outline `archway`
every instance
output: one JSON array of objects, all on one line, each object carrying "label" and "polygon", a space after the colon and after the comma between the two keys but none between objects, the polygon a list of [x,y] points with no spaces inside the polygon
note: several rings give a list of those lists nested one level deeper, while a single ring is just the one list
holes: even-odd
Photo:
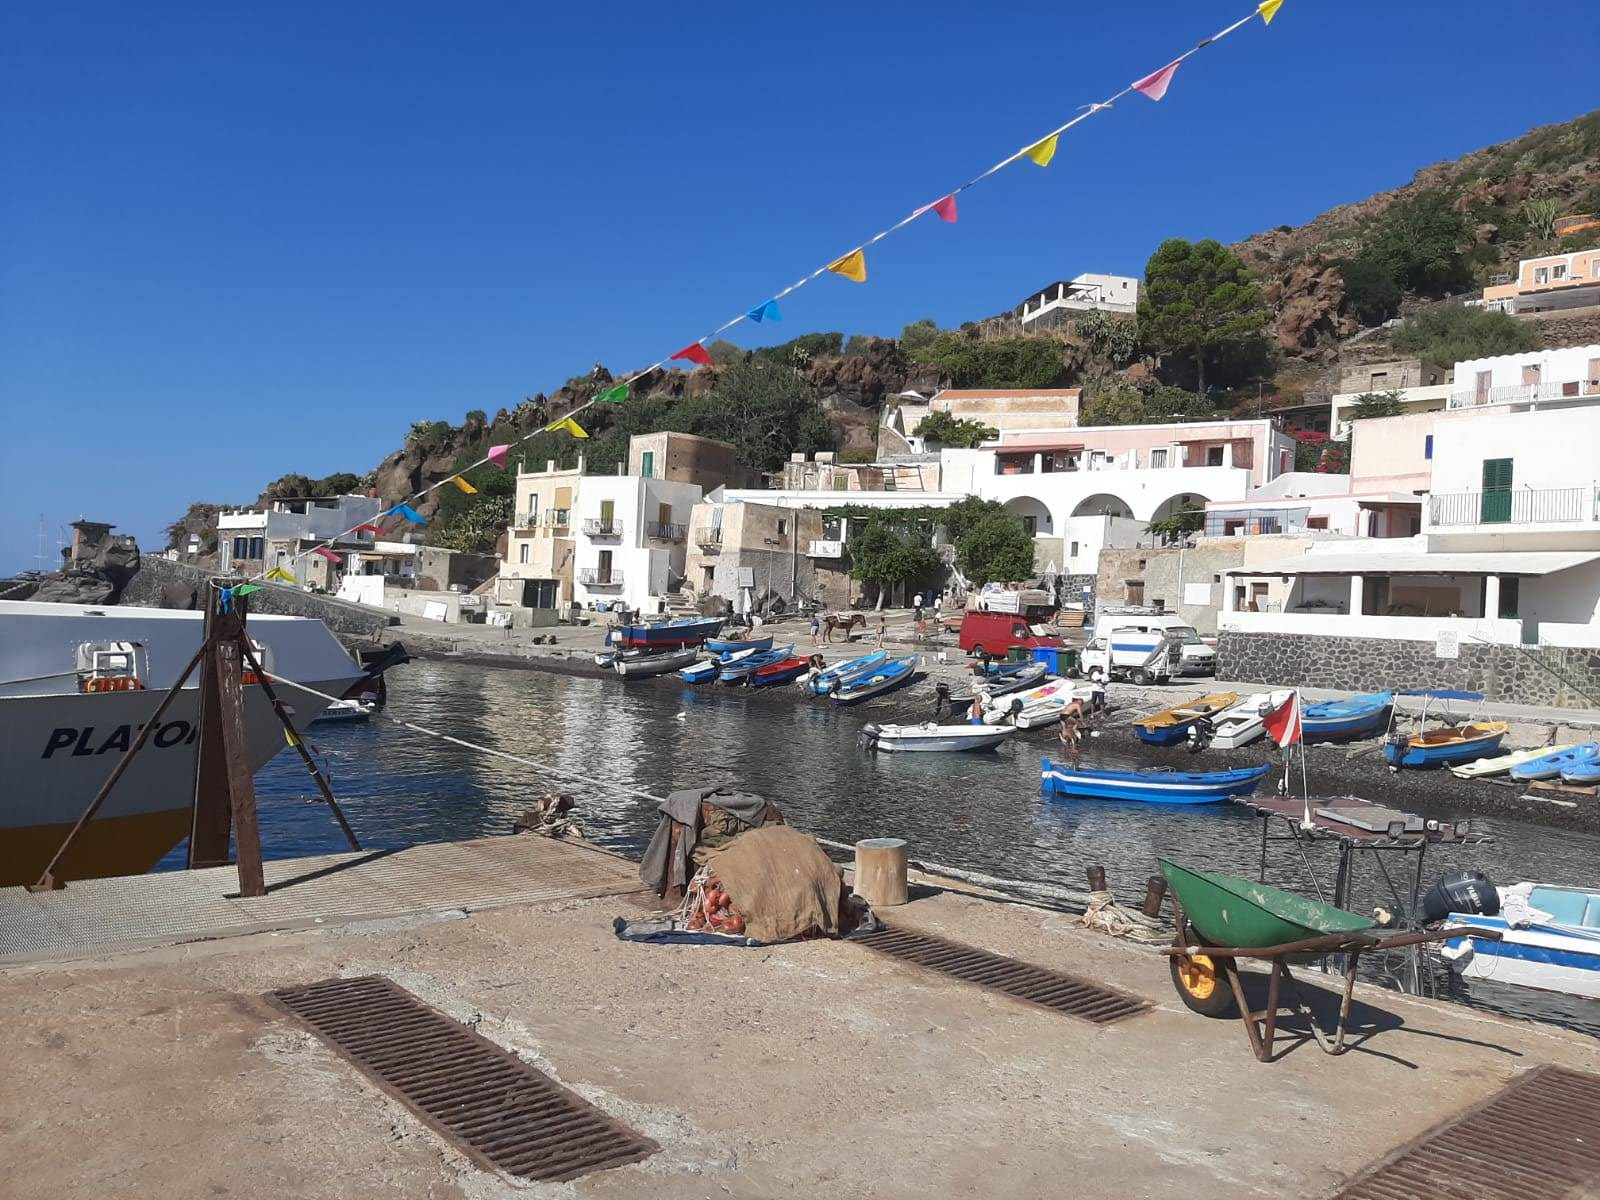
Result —
[{"label": "archway", "polygon": [[1131,518],[1133,514],[1127,502],[1120,497],[1105,493],[1097,493],[1084,498],[1074,508],[1071,515],[1075,517],[1086,516],[1105,516]]},{"label": "archway", "polygon": [[1039,500],[1029,496],[1019,496],[1005,501],[1004,508],[1022,519],[1031,536],[1037,537],[1054,535],[1053,519],[1049,508]]},{"label": "archway", "polygon": [[1203,509],[1207,501],[1206,497],[1197,493],[1180,493],[1167,499],[1155,507],[1149,519],[1153,522],[1164,520],[1186,509]]}]

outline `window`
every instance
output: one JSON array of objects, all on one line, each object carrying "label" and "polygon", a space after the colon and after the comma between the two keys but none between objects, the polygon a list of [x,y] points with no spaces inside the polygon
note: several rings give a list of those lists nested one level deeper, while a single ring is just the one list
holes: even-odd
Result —
[{"label": "window", "polygon": [[1432,434],[1425,435],[1424,454],[1425,459],[1431,460],[1433,456],[1433,448],[1434,438]]},{"label": "window", "polygon": [[1037,519],[1035,516],[1025,515],[1022,520],[1026,533],[1031,537],[1036,536],[1037,532]]},{"label": "window", "polygon": [[1548,267],[1537,267],[1534,271],[1534,284],[1544,284],[1549,282],[1550,272]]},{"label": "window", "polygon": [[1166,448],[1151,449],[1150,456],[1150,467],[1153,469],[1162,469],[1168,467],[1169,450]]},{"label": "window", "polygon": [[1480,517],[1481,523],[1503,523],[1511,520],[1512,492],[1514,473],[1514,459],[1500,459],[1482,460],[1482,488]]},{"label": "window", "polygon": [[778,519],[777,524],[777,532],[780,537],[785,535],[787,531],[787,523],[785,519]]},{"label": "window", "polygon": [[1223,523],[1223,536],[1233,536],[1241,533],[1245,525],[1245,521],[1241,519],[1225,519]]},{"label": "window", "polygon": [[527,543],[522,543],[519,548],[519,563],[526,564],[529,562],[529,554],[530,548]]},{"label": "window", "polygon": [[1070,544],[1070,556],[1076,558],[1079,553],[1079,543],[1073,540]]},{"label": "window", "polygon": [[1206,454],[1206,462],[1208,466],[1222,466],[1224,461],[1224,447],[1220,446],[1207,447]]},{"label": "window", "polygon": [[1541,374],[1541,368],[1539,364],[1531,364],[1522,366],[1522,384],[1527,385],[1536,385],[1540,382]]},{"label": "window", "polygon": [[1498,617],[1504,619],[1515,619],[1519,618],[1520,578],[1515,576],[1501,578],[1500,585]]},{"label": "window", "polygon": [[1587,375],[1589,392],[1600,390],[1600,358],[1589,359]]},{"label": "window", "polygon": [[1567,269],[1565,264],[1556,264],[1551,269],[1551,276],[1552,280],[1559,281],[1566,278]]},{"label": "window", "polygon": [[1313,530],[1328,530],[1328,520],[1327,516],[1315,516],[1307,518],[1306,528]]},{"label": "window", "polygon": [[1386,390],[1388,382],[1388,372],[1386,371],[1375,371],[1370,373],[1370,390],[1375,391]]},{"label": "window", "polygon": [[646,451],[642,453],[641,466],[641,476],[645,478],[653,478],[654,451]]}]

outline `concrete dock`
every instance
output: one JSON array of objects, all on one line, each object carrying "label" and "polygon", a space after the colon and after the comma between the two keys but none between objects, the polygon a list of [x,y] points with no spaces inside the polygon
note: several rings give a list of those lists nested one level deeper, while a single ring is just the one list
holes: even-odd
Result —
[{"label": "concrete dock", "polygon": [[[0,964],[6,1086],[0,1092],[0,1152],[7,1194],[31,1197],[489,1197],[519,1195],[670,1198],[863,1196],[1306,1197],[1332,1195],[1365,1166],[1541,1063],[1600,1071],[1600,1044],[1573,1033],[1359,987],[1354,1050],[1336,1059],[1291,1036],[1280,1062],[1256,1064],[1237,1020],[1206,1020],[1179,1004],[1162,955],[1078,929],[1074,917],[936,889],[883,915],[899,928],[930,932],[1101,982],[1149,1001],[1150,1010],[1101,1027],[890,960],[853,942],[817,941],[763,948],[657,946],[618,942],[610,921],[645,910],[628,863],[588,848],[525,836],[274,866],[273,911],[197,916],[159,930],[82,926],[74,944],[12,951]],[[263,994],[320,979],[381,974],[545,1072],[661,1147],[647,1159],[563,1183],[527,1185],[478,1167]],[[116,881],[121,911],[165,902],[187,887],[190,907],[229,903],[227,876],[172,876]],[[31,900],[58,929],[68,903],[89,908],[85,884]]]}]

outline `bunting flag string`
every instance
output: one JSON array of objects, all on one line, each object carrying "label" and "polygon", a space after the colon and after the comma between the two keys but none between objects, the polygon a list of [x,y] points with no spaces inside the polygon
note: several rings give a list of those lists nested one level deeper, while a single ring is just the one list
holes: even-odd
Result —
[{"label": "bunting flag string", "polygon": [[479,490],[460,475],[451,476],[447,481],[455,486],[462,492],[469,495],[478,494]]},{"label": "bunting flag string", "polygon": [[296,576],[279,566],[275,566],[266,572],[263,578],[273,581],[294,584],[298,582]]},{"label": "bunting flag string", "polygon": [[[944,194],[939,200],[922,206],[871,237],[851,251],[811,271],[755,307],[737,314],[686,348],[641,369],[571,411],[565,418],[521,437],[511,444],[491,446],[485,457],[465,470],[487,463],[505,469],[510,448],[542,432],[567,432],[577,439],[590,437],[573,418],[595,403],[622,403],[628,399],[630,385],[648,374],[665,369],[671,361],[684,360],[707,366],[713,361],[704,344],[745,320],[756,324],[781,321],[778,302],[830,272],[860,284],[867,280],[866,250],[932,210],[946,223],[957,222],[957,196],[1025,157],[1042,167],[1049,165],[1057,151],[1060,136],[1088,118],[1113,109],[1114,102],[1136,91],[1154,101],[1163,99],[1179,66],[1190,57],[1258,18],[1269,28],[1285,0],[1260,0],[1248,14],[1195,45],[1159,69],[1101,101],[1081,106],[1075,116]],[[409,497],[414,502],[459,479],[459,474],[428,485]],[[401,515],[418,524],[428,523],[407,504],[399,504],[383,515]],[[347,531],[323,543],[324,548],[352,531]],[[312,551],[301,551],[297,559]]]}]

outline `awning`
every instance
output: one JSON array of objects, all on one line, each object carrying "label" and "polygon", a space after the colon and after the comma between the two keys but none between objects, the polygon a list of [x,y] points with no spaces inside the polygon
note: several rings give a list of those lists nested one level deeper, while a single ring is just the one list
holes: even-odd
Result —
[{"label": "awning", "polygon": [[1393,575],[1472,574],[1507,576],[1542,576],[1600,560],[1600,552],[1544,551],[1508,552],[1317,554],[1225,570],[1223,574],[1230,576],[1339,575]]}]

